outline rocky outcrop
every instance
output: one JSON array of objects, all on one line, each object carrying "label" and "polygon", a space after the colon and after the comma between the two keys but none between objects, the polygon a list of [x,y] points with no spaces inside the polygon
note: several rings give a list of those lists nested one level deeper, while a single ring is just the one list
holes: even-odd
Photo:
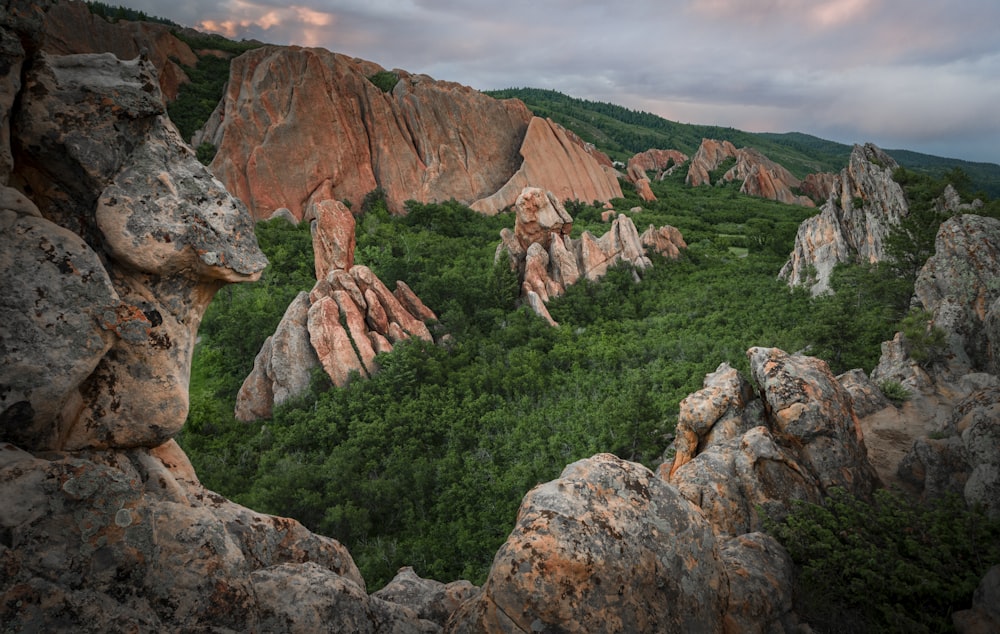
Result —
[{"label": "rocky outcrop", "polygon": [[830,277],[836,264],[855,260],[872,263],[885,259],[884,241],[889,229],[908,214],[908,207],[902,187],[892,179],[897,163],[882,150],[871,144],[854,146],[848,167],[840,173],[833,191],[817,216],[807,219],[800,225],[792,254],[778,275],[792,286],[808,286],[813,296],[829,292]]},{"label": "rocky outcrop", "polygon": [[626,176],[629,181],[635,185],[641,199],[648,202],[657,200],[650,187],[650,172],[656,172],[655,178],[659,180],[665,175],[669,174],[689,160],[688,156],[676,150],[651,149],[644,152],[639,153],[630,158],[627,164]]},{"label": "rocky outcrop", "polygon": [[819,502],[830,487],[840,487],[860,497],[869,497],[880,481],[869,461],[851,397],[821,360],[766,348],[752,348],[747,352],[754,382],[761,392],[756,397],[749,383],[726,363],[706,377],[704,389],[682,400],[676,431],[674,461],[660,466],[660,474],[704,512],[718,533],[736,536],[757,530],[763,525],[756,509],[762,509],[773,518],[785,517],[793,499]]},{"label": "rocky outcrop", "polygon": [[914,292],[916,299],[933,317],[933,324],[947,332],[949,363],[955,372],[983,371],[1000,375],[1000,343],[995,326],[1000,314],[1000,236],[1000,220],[971,214],[960,214],[942,223],[935,240],[935,251],[922,268],[915,283]]},{"label": "rocky outcrop", "polygon": [[679,248],[687,248],[678,230],[667,225],[657,230],[652,226],[640,237],[632,219],[625,215],[616,215],[609,231],[598,239],[586,231],[577,240],[570,237],[573,219],[554,195],[539,188],[524,188],[516,203],[515,230],[503,229],[495,258],[498,262],[506,255],[512,269],[518,272],[521,283],[521,298],[538,314],[556,326],[544,305],[552,298],[563,294],[567,286],[574,284],[582,278],[595,281],[603,277],[612,265],[625,261],[640,271],[653,264],[646,254],[646,247],[652,248],[665,257],[679,258]]},{"label": "rocky outcrop", "polygon": [[[390,211],[402,214],[405,201],[433,202],[455,199],[488,214],[511,205],[525,178],[547,187],[563,199],[604,200],[621,195],[614,172],[593,157],[598,153],[552,122],[535,118],[519,100],[497,100],[464,86],[394,69],[398,82],[386,93],[368,78],[386,70],[376,64],[319,49],[271,46],[251,51],[233,61],[227,92],[201,137],[219,148],[210,168],[231,191],[246,202],[255,218],[266,218],[282,206],[301,220],[319,187],[329,187],[329,199],[347,201],[357,210],[365,196],[377,188],[383,191]],[[297,168],[291,172],[285,167],[293,162]]]},{"label": "rocky outcrop", "polygon": [[815,203],[820,204],[826,202],[830,195],[835,192],[838,186],[838,175],[833,173],[823,172],[807,174],[800,184],[800,190]]},{"label": "rocky outcrop", "polygon": [[785,203],[811,207],[815,204],[809,196],[796,194],[792,191],[801,186],[801,181],[784,168],[753,148],[736,148],[731,142],[703,139],[702,144],[691,160],[685,182],[690,186],[711,185],[711,173],[719,168],[728,159],[732,159],[736,162],[718,179],[723,182],[741,181],[740,193],[776,200]]},{"label": "rocky outcrop", "polygon": [[[158,446],[179,430],[187,414],[191,354],[200,317],[217,288],[227,282],[257,279],[266,262],[256,243],[245,208],[205,170],[165,116],[154,67],[143,60],[122,61],[109,54],[53,55],[41,52],[32,58],[13,116],[14,167],[7,181],[33,193],[31,201],[15,193],[5,196],[2,266],[9,284],[0,309],[10,334],[3,339],[2,437],[30,450]],[[44,344],[59,332],[71,343],[54,347]]]},{"label": "rocky outcrop", "polygon": [[300,293],[287,309],[274,334],[266,340],[255,359],[253,368],[238,391],[234,413],[237,419],[247,422],[272,416],[273,408],[308,390],[313,369],[320,365],[335,385],[346,386],[355,376],[370,377],[378,368],[374,358],[379,354],[390,352],[395,344],[411,337],[434,341],[426,323],[436,321],[436,316],[403,281],[398,281],[393,292],[367,267],[354,264],[355,221],[351,212],[342,202],[319,196],[306,211],[311,219],[316,283],[310,291]]},{"label": "rocky outcrop", "polygon": [[176,99],[180,86],[190,81],[182,66],[197,66],[198,58],[188,45],[172,34],[173,27],[163,24],[122,20],[112,23],[92,13],[84,2],[67,1],[54,4],[46,11],[42,44],[43,49],[51,54],[62,55],[82,53],[110,53],[121,59],[132,59],[142,56],[152,62],[156,69],[163,98],[168,102]]},{"label": "rocky outcrop", "polygon": [[708,139],[703,139],[699,148],[691,159],[685,183],[691,186],[712,185],[710,174],[715,170],[727,159],[731,158],[736,159],[737,149],[731,142]]}]

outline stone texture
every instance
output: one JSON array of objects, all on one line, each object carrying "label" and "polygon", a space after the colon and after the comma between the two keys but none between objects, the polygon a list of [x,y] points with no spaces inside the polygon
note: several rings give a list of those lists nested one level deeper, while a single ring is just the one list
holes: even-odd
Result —
[{"label": "stone texture", "polygon": [[254,362],[253,370],[244,381],[236,397],[235,415],[237,419],[248,422],[257,419],[270,417],[274,407],[307,390],[310,384],[312,371],[320,362],[309,340],[307,327],[310,302],[308,293],[302,292],[289,304],[274,334],[266,339]]},{"label": "stone texture", "polygon": [[310,205],[309,216],[314,219],[311,224],[316,280],[324,280],[332,269],[338,269],[349,271],[354,264],[355,238],[355,220],[350,210],[339,200],[324,199]]},{"label": "stone texture", "polygon": [[647,229],[640,235],[640,241],[643,246],[656,252],[668,259],[676,259],[680,257],[680,249],[686,249],[687,245],[679,230],[669,225],[665,225],[657,228],[653,225],[649,225]]},{"label": "stone texture", "polygon": [[892,173],[898,164],[882,150],[871,144],[853,146],[848,167],[841,171],[833,191],[821,208],[821,213],[806,220],[800,225],[792,254],[778,275],[792,286],[806,285],[815,296],[829,291],[830,276],[836,264],[856,260],[869,263],[879,262],[885,258],[884,241],[890,227],[909,213],[908,205],[901,186],[892,179]]},{"label": "stone texture", "polygon": [[922,268],[915,283],[914,294],[924,309],[932,313],[934,325],[945,330],[948,341],[949,364],[955,374],[978,370],[1000,375],[1000,342],[995,331],[996,316],[1000,305],[1000,241],[1000,220],[971,214],[960,214],[942,223],[935,240],[935,251]]},{"label": "stone texture", "polygon": [[778,349],[752,348],[747,352],[754,382],[759,388],[759,397],[754,397],[747,381],[726,364],[705,378],[705,388],[682,401],[673,463],[663,463],[657,472],[704,512],[718,533],[735,536],[760,529],[763,523],[756,510],[761,507],[769,517],[780,518],[788,513],[790,500],[800,499],[818,502],[830,486],[839,486],[860,497],[868,497],[880,481],[869,461],[849,396],[820,359],[787,354]]},{"label": "stone texture", "polygon": [[[31,61],[14,117],[19,153],[12,180],[33,193],[31,202],[42,218],[23,212],[23,203],[5,213],[5,240],[17,240],[18,260],[3,260],[13,276],[5,310],[24,313],[24,301],[38,302],[38,317],[4,315],[4,323],[25,325],[3,344],[20,364],[6,364],[0,380],[22,387],[3,396],[4,438],[15,439],[28,449],[68,449],[157,446],[179,430],[187,415],[190,358],[200,318],[217,288],[227,282],[257,279],[266,262],[258,248],[244,206],[229,195],[196,159],[165,117],[154,68],[142,60],[123,62],[108,54],[53,56],[40,51]],[[38,355],[39,328],[65,328],[76,319],[74,345]],[[33,372],[51,372],[54,380],[47,389],[26,391],[25,362]],[[27,232],[37,237],[34,255],[25,252]],[[19,267],[36,260],[41,279]],[[62,288],[38,294],[38,283],[52,283]],[[45,404],[32,405],[44,392]]]},{"label": "stone texture", "polygon": [[698,510],[644,467],[604,454],[568,465],[557,480],[537,486],[523,500],[513,532],[498,552],[480,595],[464,604],[448,624],[448,632],[526,632],[549,631],[582,632],[722,632],[729,591],[725,569],[713,532]]},{"label": "stone texture", "polygon": [[447,583],[419,577],[411,567],[407,566],[400,569],[392,580],[383,588],[372,594],[373,597],[408,607],[417,613],[418,617],[432,622],[444,627],[451,614],[455,612],[462,603],[473,596],[478,591],[477,587],[467,581],[458,581]]},{"label": "stone texture", "polygon": [[698,149],[691,160],[685,181],[689,186],[711,185],[710,173],[720,166],[727,158],[736,158],[737,148],[730,141],[721,141],[710,139],[703,139]]},{"label": "stone texture", "polygon": [[772,537],[765,533],[755,532],[742,535],[723,542],[720,551],[730,582],[730,591],[725,631],[749,634],[793,633],[798,631],[797,617],[793,613],[793,562],[785,549]]},{"label": "stone texture", "polygon": [[644,152],[638,153],[628,160],[626,172],[626,178],[635,185],[637,192],[642,200],[649,202],[657,200],[650,187],[650,179],[649,172],[656,171],[655,179],[662,179],[664,175],[671,173],[675,169],[689,160],[688,156],[676,150],[669,150],[651,149]]},{"label": "stone texture", "polygon": [[[363,581],[349,553],[336,541],[310,533],[294,520],[258,514],[200,487],[182,451],[171,441],[159,448],[112,451],[51,452],[40,458],[7,444],[0,444],[0,497],[20,503],[0,507],[0,528],[16,547],[0,546],[0,620],[9,631],[307,631],[311,614],[324,614],[323,626],[342,631],[436,631],[407,616],[410,629],[355,629],[355,623],[402,621],[400,607],[366,597]],[[300,594],[275,594],[275,588],[296,588],[319,579],[324,585]],[[356,622],[357,612],[373,618]],[[291,619],[275,620],[276,612]]]},{"label": "stone texture", "polygon": [[854,369],[837,376],[838,382],[850,395],[854,412],[859,419],[891,406],[891,402],[887,399],[881,390],[862,369]]},{"label": "stone texture", "polygon": [[[230,190],[248,204],[255,218],[265,218],[282,206],[301,219],[314,192],[328,180],[334,199],[348,202],[357,210],[366,194],[380,187],[392,212],[403,213],[405,201],[436,202],[453,198],[489,215],[510,206],[525,184],[538,184],[563,199],[605,200],[622,195],[609,160],[551,121],[535,118],[520,100],[496,100],[470,88],[395,69],[400,81],[386,94],[366,78],[385,69],[376,64],[317,49],[290,47],[266,47],[246,53],[232,63],[230,82],[222,103],[205,128],[212,131],[201,136],[219,148],[211,168]],[[291,173],[285,167],[292,162],[298,167]]]}]

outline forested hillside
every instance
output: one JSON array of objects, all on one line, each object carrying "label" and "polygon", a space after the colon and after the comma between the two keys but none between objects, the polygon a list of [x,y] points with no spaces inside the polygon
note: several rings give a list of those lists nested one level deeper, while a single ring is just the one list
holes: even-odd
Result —
[{"label": "forested hillside", "polygon": [[[680,174],[653,186],[660,201],[633,215],[637,226],[672,224],[682,231],[690,247],[679,261],[660,260],[636,282],[632,269],[616,268],[599,283],[579,283],[549,305],[558,329],[515,304],[518,281],[506,267],[492,264],[500,228],[514,224],[510,214],[484,218],[459,204],[412,205],[406,217],[390,216],[375,195],[357,225],[357,258],[388,283],[401,278],[439,315],[438,333],[450,333],[445,346],[412,341],[379,358],[381,372],[341,390],[318,375],[309,396],[278,409],[270,422],[247,425],[232,418],[235,395],[265,337],[271,334],[292,296],[312,287],[310,230],[277,220],[258,224],[258,236],[272,263],[259,284],[224,289],[214,301],[202,326],[191,389],[191,416],[180,437],[206,486],[256,509],[297,518],[311,528],[345,541],[373,588],[387,581],[401,565],[412,565],[425,577],[482,580],[494,553],[511,528],[520,498],[535,484],[555,477],[565,463],[603,451],[654,466],[670,443],[680,400],[700,388],[703,377],[724,361],[746,370],[746,348],[762,344],[827,358],[836,373],[858,366],[869,371],[877,361],[880,342],[893,336],[906,312],[912,282],[891,268],[844,267],[833,284],[851,291],[813,299],[775,279],[801,221],[814,210],[743,196],[735,186],[689,188]],[[585,230],[603,234],[599,208],[581,202],[567,205],[575,219],[574,236]],[[632,190],[615,207],[625,210],[639,203]],[[911,176],[929,192],[944,186]]]},{"label": "forested hillside", "polygon": [[[537,115],[551,118],[596,146],[613,158],[624,162],[634,154],[651,148],[676,149],[690,155],[696,151],[703,138],[728,140],[738,147],[752,147],[784,166],[799,178],[814,172],[839,172],[846,164],[852,147],[798,132],[778,133],[750,133],[727,127],[677,123],[647,112],[632,110],[618,105],[575,98],[556,91],[532,88],[513,88],[487,92],[498,98],[519,98]],[[1000,165],[932,156],[904,150],[887,150],[902,167],[937,178],[958,167],[968,175],[970,191],[984,193],[992,198],[1000,197]],[[856,143],[864,143],[868,139],[858,139]]]}]

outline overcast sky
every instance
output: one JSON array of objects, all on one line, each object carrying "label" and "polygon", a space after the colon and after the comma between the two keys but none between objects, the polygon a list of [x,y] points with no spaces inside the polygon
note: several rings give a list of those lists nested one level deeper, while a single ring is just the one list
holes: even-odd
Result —
[{"label": "overcast sky", "polygon": [[614,103],[686,123],[722,125],[749,131],[802,132],[845,143],[872,141],[886,149],[907,149],[962,159],[1000,163],[1000,0],[987,0],[531,0],[157,0],[119,0],[122,4],[199,29],[278,44],[315,46],[483,90],[513,87],[551,88],[575,97]]}]

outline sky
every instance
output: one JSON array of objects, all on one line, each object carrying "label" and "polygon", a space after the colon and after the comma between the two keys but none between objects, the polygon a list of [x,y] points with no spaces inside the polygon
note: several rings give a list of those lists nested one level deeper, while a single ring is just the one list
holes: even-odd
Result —
[{"label": "sky", "polygon": [[589,0],[119,0],[121,4],[192,27],[240,39],[318,47],[372,61],[390,70],[396,68],[485,90],[515,87],[550,88],[574,97],[617,104],[685,123],[728,126],[751,132],[801,132],[844,143],[874,142],[884,149],[904,149],[966,160],[1000,163],[1000,1],[991,0]]}]

